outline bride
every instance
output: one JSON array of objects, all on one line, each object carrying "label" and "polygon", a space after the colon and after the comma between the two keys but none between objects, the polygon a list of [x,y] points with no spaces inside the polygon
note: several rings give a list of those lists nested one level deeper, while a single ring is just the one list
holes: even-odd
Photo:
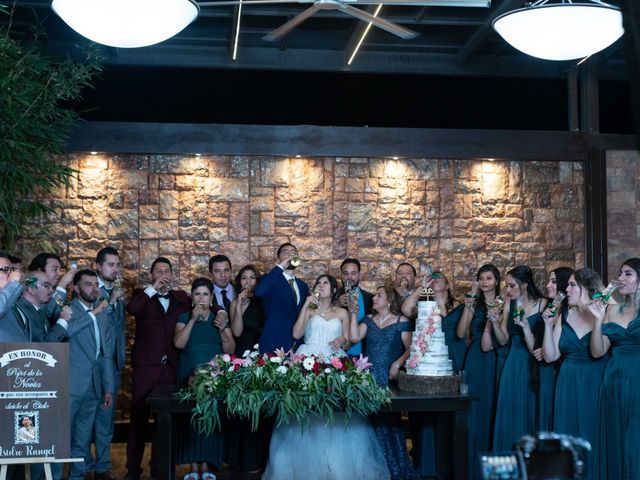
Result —
[{"label": "bride", "polygon": [[[308,426],[302,427],[296,423],[284,424],[274,430],[271,440],[268,464],[262,480],[288,479],[343,480],[385,480],[390,477],[386,465],[385,458],[374,431],[367,418],[353,414],[346,429],[344,422],[344,414],[336,413],[333,425],[327,425],[324,419],[312,416]],[[304,336],[304,343],[298,348],[297,353],[307,355],[324,356],[326,360],[335,355],[345,356],[348,343],[349,313],[342,308],[333,305],[337,290],[337,280],[332,276],[323,273],[316,280],[312,294],[308,297],[293,328],[293,335],[297,340]]]}]

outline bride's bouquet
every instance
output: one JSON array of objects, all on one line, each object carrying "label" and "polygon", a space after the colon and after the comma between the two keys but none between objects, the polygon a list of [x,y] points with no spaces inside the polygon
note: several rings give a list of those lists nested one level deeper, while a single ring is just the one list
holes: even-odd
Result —
[{"label": "bride's bouquet", "polygon": [[324,418],[328,424],[333,424],[335,411],[344,412],[347,425],[352,414],[357,413],[365,416],[375,413],[384,405],[390,403],[390,391],[378,385],[369,370],[370,364],[367,357],[330,357],[298,355],[290,351],[276,350],[276,353],[260,354],[256,351],[246,351],[242,357],[226,354],[218,355],[208,363],[197,368],[187,387],[178,392],[178,396],[182,401],[195,400],[192,418],[202,432],[208,433],[220,427],[220,410],[223,405],[227,415],[250,419],[254,431],[258,428],[260,416],[274,416],[277,425],[294,420],[303,425],[307,423],[310,415],[316,415]]}]

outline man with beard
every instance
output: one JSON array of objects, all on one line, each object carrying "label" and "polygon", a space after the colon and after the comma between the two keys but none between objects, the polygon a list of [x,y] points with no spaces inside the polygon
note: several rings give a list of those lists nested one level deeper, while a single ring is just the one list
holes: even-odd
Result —
[{"label": "man with beard", "polygon": [[[185,290],[172,290],[172,264],[167,258],[157,257],[151,265],[151,283],[145,288],[136,288],[133,292],[130,300],[127,305],[127,312],[135,317],[135,339],[131,355],[132,377],[133,382],[130,418],[127,447],[127,471],[126,480],[138,480],[142,472],[140,465],[143,457],[146,433],[150,412],[149,407],[146,403],[146,398],[153,388],[160,384],[176,384],[178,353],[173,342],[175,327],[178,316],[190,309],[191,301]],[[152,446],[151,466],[153,471],[155,464],[155,451]]]},{"label": "man with beard", "polygon": [[[71,304],[74,321],[91,323],[88,327],[69,335],[70,364],[69,369],[71,409],[71,453],[74,458],[88,458],[90,454],[90,446],[95,422],[98,411],[112,408],[115,390],[114,385],[114,371],[115,365],[112,355],[113,350],[108,305],[106,301],[97,301],[100,295],[97,276],[95,272],[86,269],[76,272],[73,279],[75,297]],[[83,480],[85,473],[85,463],[71,463],[69,480]]]},{"label": "man with beard", "polygon": [[281,244],[277,251],[277,264],[271,271],[260,280],[255,289],[255,295],[262,300],[266,316],[263,330],[259,342],[259,352],[272,352],[281,347],[286,351],[294,347],[293,327],[299,312],[310,292],[305,282],[295,277],[295,269],[299,263],[299,254],[297,248],[291,243]]},{"label": "man with beard", "polygon": [[67,298],[67,287],[72,281],[74,275],[78,267],[68,269],[64,276],[61,272],[62,265],[60,257],[54,253],[48,252],[41,252],[35,256],[29,265],[28,271],[38,271],[43,272],[46,276],[46,282],[50,283],[54,289],[54,293],[44,308],[45,315],[51,324],[59,318],[61,308],[59,305],[64,304]]},{"label": "man with beard", "polygon": [[47,281],[46,273],[40,271],[26,273],[25,287],[21,298],[17,300],[13,310],[9,315],[13,315],[17,321],[28,323],[31,342],[61,342],[65,340],[70,328],[77,330],[86,327],[88,323],[70,322],[72,310],[67,306],[60,310],[60,316],[54,325],[50,325],[45,313],[45,307],[51,299],[53,292],[53,285]]},{"label": "man with beard", "polygon": [[[338,291],[338,304],[347,308],[350,300],[350,296],[357,301],[358,310],[357,317],[359,322],[367,315],[372,314],[373,294],[359,287],[361,267],[359,260],[354,258],[347,258],[342,263],[340,268],[341,274],[342,286]],[[350,356],[359,356],[362,352],[362,344],[360,342],[351,346],[346,353]]]},{"label": "man with beard", "polygon": [[114,382],[114,396],[113,403],[110,407],[98,409],[94,428],[95,460],[89,451],[89,456],[85,458],[86,472],[95,471],[95,480],[112,480],[116,477],[111,473],[111,466],[110,451],[114,428],[115,407],[120,384],[121,371],[125,363],[125,302],[121,274],[121,266],[118,251],[111,247],[105,247],[97,252],[95,264],[97,272],[99,291],[99,297],[103,298],[106,304],[106,310],[109,320],[110,335],[113,343],[108,345],[113,362]]}]

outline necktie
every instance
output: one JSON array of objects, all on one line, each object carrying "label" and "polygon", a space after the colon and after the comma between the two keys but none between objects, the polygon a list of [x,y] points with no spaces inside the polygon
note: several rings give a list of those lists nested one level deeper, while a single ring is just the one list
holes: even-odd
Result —
[{"label": "necktie", "polygon": [[295,279],[293,278],[289,278],[288,281],[293,291],[293,293],[296,306],[298,302],[298,298],[297,293],[295,287]]},{"label": "necktie", "polygon": [[221,293],[223,304],[225,311],[229,312],[230,305],[230,301],[228,297],[227,296],[227,292],[224,288],[220,293]]}]

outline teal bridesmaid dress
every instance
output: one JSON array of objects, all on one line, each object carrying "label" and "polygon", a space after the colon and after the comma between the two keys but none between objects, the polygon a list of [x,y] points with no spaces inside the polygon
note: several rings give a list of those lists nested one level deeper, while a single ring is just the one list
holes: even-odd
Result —
[{"label": "teal bridesmaid dress", "polygon": [[594,470],[594,459],[598,456],[599,442],[599,431],[598,422],[594,420],[594,413],[598,411],[603,374],[607,365],[608,356],[595,360],[589,352],[590,332],[579,338],[571,326],[566,321],[566,315],[562,316],[562,331],[559,341],[559,348],[563,358],[556,384],[554,419],[554,429],[556,433],[566,434],[588,440],[592,446],[592,450],[587,460],[587,478],[594,480],[600,478]]},{"label": "teal bridesmaid dress", "polygon": [[640,316],[637,315],[626,329],[615,323],[603,324],[602,332],[611,342],[611,356],[604,374],[600,411],[600,425],[603,430],[601,435],[600,478],[612,480],[640,480]]},{"label": "teal bridesmaid dress", "polygon": [[492,428],[495,417],[496,383],[496,365],[497,359],[495,350],[484,352],[481,347],[481,339],[486,323],[486,309],[475,309],[470,325],[471,333],[471,342],[468,348],[463,367],[466,373],[470,394],[478,396],[478,400],[472,403],[469,418],[469,466],[470,478],[480,478],[479,463],[479,453],[490,451],[492,440]]},{"label": "teal bridesmaid dress", "polygon": [[[537,390],[533,384],[532,371],[534,359],[527,349],[522,328],[514,324],[513,313],[515,309],[515,302],[512,301],[507,327],[510,335],[511,346],[504,365],[499,385],[494,432],[493,447],[494,451],[511,450],[516,442],[525,434],[535,433],[537,425]],[[537,325],[542,319],[541,313],[539,312],[526,318],[533,332]]]},{"label": "teal bridesmaid dress", "polygon": [[457,326],[464,308],[464,305],[458,305],[442,318],[442,328],[445,335],[445,342],[448,347],[449,356],[452,361],[452,366],[455,373],[459,372],[462,368],[464,361],[465,354],[467,349],[466,339],[458,339],[456,332]]}]

